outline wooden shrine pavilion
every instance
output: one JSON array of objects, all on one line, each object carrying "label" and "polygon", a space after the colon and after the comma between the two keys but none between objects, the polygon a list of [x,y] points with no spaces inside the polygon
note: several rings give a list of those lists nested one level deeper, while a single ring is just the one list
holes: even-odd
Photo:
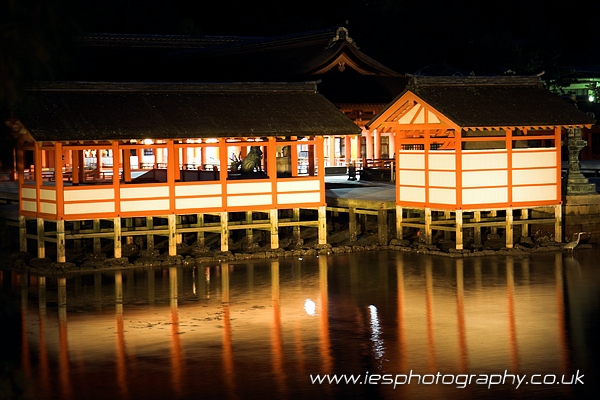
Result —
[{"label": "wooden shrine pavilion", "polygon": [[[220,249],[227,252],[230,229],[244,230],[251,242],[253,229],[268,231],[271,248],[278,248],[278,229],[289,226],[298,236],[301,227],[318,227],[320,243],[326,243],[323,135],[356,135],[361,130],[317,91],[315,82],[300,83],[178,84],[126,83],[63,83],[45,84],[30,88],[21,103],[14,107],[10,124],[19,137],[17,153],[20,199],[20,230],[21,250],[26,250],[27,238],[38,239],[38,257],[44,257],[46,242],[56,243],[58,262],[66,261],[65,241],[70,240],[93,239],[94,250],[99,250],[101,238],[114,240],[114,258],[122,257],[122,237],[131,244],[134,236],[145,236],[148,248],[152,248],[155,235],[168,236],[169,255],[174,255],[183,234],[195,234],[201,244],[206,232],[220,233]],[[37,219],[37,233],[27,231],[27,219]],[[242,220],[230,218],[232,213],[247,213]],[[312,210],[301,217],[300,209]]]},{"label": "wooden shrine pavilion", "polygon": [[457,249],[463,249],[463,229],[472,228],[475,245],[481,244],[481,228],[505,229],[507,249],[513,247],[513,226],[521,225],[521,235],[527,236],[530,224],[553,224],[555,240],[561,243],[561,136],[569,130],[591,127],[595,120],[542,87],[539,77],[430,77],[414,76],[404,91],[366,125],[371,131],[394,132],[396,142],[396,219],[398,236],[402,236],[403,228],[418,228],[424,236],[427,243],[432,243],[432,231],[444,231],[447,238],[454,231]]}]

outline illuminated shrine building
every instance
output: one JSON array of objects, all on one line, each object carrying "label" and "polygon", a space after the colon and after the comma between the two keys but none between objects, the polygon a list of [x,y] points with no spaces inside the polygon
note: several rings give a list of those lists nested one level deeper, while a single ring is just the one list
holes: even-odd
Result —
[{"label": "illuminated shrine building", "polygon": [[[20,202],[21,250],[27,250],[27,219],[37,219],[38,257],[45,257],[45,242],[56,242],[58,262],[65,261],[65,239],[93,238],[96,251],[101,238],[114,239],[114,258],[121,258],[121,235],[131,241],[134,235],[148,237],[148,245],[154,242],[153,235],[168,236],[169,254],[174,256],[183,234],[195,233],[202,244],[205,232],[220,233],[222,251],[228,250],[229,230],[244,229],[250,237],[255,229],[267,231],[272,248],[278,248],[278,228],[288,226],[298,235],[301,227],[318,227],[320,243],[326,243],[323,135],[357,135],[361,130],[317,91],[315,83],[303,83],[232,84],[68,83],[45,84],[30,88],[23,100],[13,111],[12,129],[20,134],[17,152]],[[246,223],[230,222],[231,212],[246,212]],[[300,209],[309,209],[312,220],[300,216]],[[45,223],[56,224],[55,230],[46,232]],[[156,227],[154,217],[166,222]],[[100,220],[111,227],[101,227]],[[259,220],[252,218],[258,212]]]},{"label": "illuminated shrine building", "polygon": [[543,87],[539,77],[430,77],[414,76],[401,94],[366,125],[369,130],[395,135],[397,228],[400,233],[403,228],[417,228],[424,232],[426,240],[431,243],[433,231],[455,232],[457,249],[462,249],[463,228],[474,228],[475,243],[481,242],[481,227],[506,228],[506,247],[513,246],[513,225],[521,225],[521,234],[526,237],[530,224],[553,224],[556,240],[561,242],[561,134],[568,130],[590,128],[595,121]]}]

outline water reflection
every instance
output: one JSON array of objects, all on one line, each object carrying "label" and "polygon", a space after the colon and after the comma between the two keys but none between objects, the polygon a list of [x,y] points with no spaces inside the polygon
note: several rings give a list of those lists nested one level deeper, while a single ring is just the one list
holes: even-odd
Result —
[{"label": "water reflection", "polygon": [[[593,355],[599,348],[591,338],[598,333],[599,277],[594,268],[598,253],[581,251],[574,257],[558,253],[518,259],[509,257],[450,259],[391,252],[363,253],[326,257],[189,267],[145,268],[116,272],[98,272],[67,278],[41,277],[3,272],[0,276],[3,293],[11,296],[19,319],[2,321],[3,326],[10,322],[19,339],[7,344],[19,347],[20,358],[13,367],[27,381],[23,398],[61,399],[96,398],[138,399],[219,397],[224,398],[289,398],[312,397],[431,398],[475,398],[493,395],[530,398],[576,398],[593,386],[598,371]],[[370,384],[311,384],[310,374],[360,374],[371,377],[404,374],[538,374],[570,377],[579,370],[588,385],[524,385],[517,390],[513,385],[498,385],[489,390],[485,385],[408,385],[393,386],[380,380]]]}]

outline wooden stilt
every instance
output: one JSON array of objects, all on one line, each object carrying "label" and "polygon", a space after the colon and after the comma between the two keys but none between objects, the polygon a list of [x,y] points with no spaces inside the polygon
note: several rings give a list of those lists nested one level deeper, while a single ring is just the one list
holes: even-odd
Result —
[{"label": "wooden stilt", "polygon": [[[147,250],[153,250],[154,248],[154,235],[152,234],[147,234],[146,237],[146,244]],[[153,217],[149,216],[147,217],[146,218],[146,229],[150,230],[154,229],[154,223]]]},{"label": "wooden stilt", "polygon": [[65,220],[57,220],[56,223],[57,254],[57,262],[66,262],[66,257],[65,234]]},{"label": "wooden stilt", "polygon": [[[205,236],[204,232],[198,232],[197,235],[197,243],[200,247],[205,245]],[[197,227],[203,227],[204,225],[204,214],[197,214]]]},{"label": "wooden stilt", "polygon": [[44,219],[42,218],[37,218],[37,255],[39,259],[45,258],[45,236]]},{"label": "wooden stilt", "polygon": [[[521,237],[528,237],[529,235],[529,224],[527,223],[523,223],[525,224],[521,224]],[[521,220],[528,220],[529,218],[529,210],[527,209],[522,209],[521,212]]]},{"label": "wooden stilt", "polygon": [[[96,254],[101,252],[101,238],[97,237],[93,237],[93,250]],[[101,229],[100,219],[93,219],[93,228],[92,228],[94,233],[99,233]]]},{"label": "wooden stilt", "polygon": [[[82,244],[81,239],[74,239],[73,242],[73,250],[77,252],[81,251],[81,246]],[[81,226],[81,221],[74,221],[72,222],[73,226],[73,232],[74,234],[78,234],[80,230]]]},{"label": "wooden stilt", "polygon": [[[482,242],[481,232],[481,228],[478,224],[474,228],[474,244],[477,246],[481,246]],[[480,223],[481,221],[481,211],[475,211],[474,214],[474,221],[476,224]]]},{"label": "wooden stilt", "polygon": [[511,248],[513,248],[514,236],[513,227],[514,229],[513,221],[514,223],[513,210],[512,208],[507,208],[506,211],[506,247],[510,249]]},{"label": "wooden stilt", "polygon": [[383,209],[378,209],[378,240],[380,245],[388,245],[388,233],[387,214],[387,210]]},{"label": "wooden stilt", "polygon": [[271,249],[275,249],[279,248],[278,219],[278,210],[276,209],[271,209],[270,212],[270,237]]},{"label": "wooden stilt", "polygon": [[556,205],[554,206],[555,210],[555,241],[561,243],[562,241],[562,205]]},{"label": "wooden stilt", "polygon": [[[298,226],[293,226],[293,238],[295,243],[299,243],[301,239],[301,232],[299,224]],[[292,217],[293,221],[298,222],[300,221],[300,209],[295,207],[292,211]]]},{"label": "wooden stilt", "polygon": [[349,207],[348,211],[349,223],[349,238],[351,242],[355,242],[357,239],[358,234],[357,233],[357,221],[356,217],[355,208],[353,207]]},{"label": "wooden stilt", "polygon": [[359,225],[359,229],[357,232],[358,234],[363,233],[363,235],[366,231],[367,223],[367,215],[362,213],[358,215]]},{"label": "wooden stilt", "polygon": [[431,227],[432,217],[431,209],[429,208],[425,208],[425,243],[428,244],[432,244],[432,231]]},{"label": "wooden stilt", "polygon": [[[451,211],[446,210],[445,212],[444,210],[444,217],[446,220],[450,220],[451,218]],[[449,231],[444,231],[444,239],[449,240],[451,237],[451,232]]]},{"label": "wooden stilt", "polygon": [[27,252],[27,243],[26,218],[23,216],[19,216],[19,250],[22,252]]},{"label": "wooden stilt", "polygon": [[168,229],[169,233],[168,240],[168,254],[171,256],[175,256],[177,253],[177,236],[176,232],[177,220],[176,216],[171,214],[167,216],[168,222]]},{"label": "wooden stilt", "polygon": [[228,213],[226,212],[220,212],[220,216],[221,222],[220,220],[221,234],[221,251],[228,251],[229,232],[228,225]]},{"label": "wooden stilt", "polygon": [[321,206],[318,210],[318,243],[321,244],[326,244],[327,242],[326,216],[326,206]]},{"label": "wooden stilt", "polygon": [[403,229],[402,225],[403,215],[403,208],[404,207],[396,205],[396,239],[400,239],[399,240],[403,239]]},{"label": "wooden stilt", "polygon": [[[179,215],[177,215],[175,219],[175,229],[183,223],[183,217]],[[176,244],[181,244],[183,241],[183,235],[181,234],[175,234],[175,238]]]},{"label": "wooden stilt", "polygon": [[[250,229],[246,229],[246,241],[249,245],[253,243],[254,242],[253,235],[253,229],[249,228]],[[246,216],[245,220],[246,224],[252,224],[253,220],[253,212],[251,211],[246,211],[245,218]]]},{"label": "wooden stilt", "polygon": [[[126,231],[129,232],[132,230],[133,226],[133,219],[131,218],[125,218]],[[129,233],[126,237],[126,241],[125,241],[127,245],[132,245],[133,243],[133,236],[130,236]]]},{"label": "wooden stilt", "polygon": [[121,232],[121,219],[120,217],[117,217],[113,218],[113,236],[114,242],[113,246],[114,250],[114,258],[121,258],[122,256]]},{"label": "wooden stilt", "polygon": [[463,211],[461,210],[455,210],[455,216],[456,226],[455,230],[456,242],[456,249],[459,250],[463,250],[464,245],[463,242]]},{"label": "wooden stilt", "polygon": [[[490,213],[490,217],[495,218],[497,215],[497,211],[495,210],[491,210]],[[497,234],[497,228],[495,227],[491,227],[491,233],[493,234]]]}]

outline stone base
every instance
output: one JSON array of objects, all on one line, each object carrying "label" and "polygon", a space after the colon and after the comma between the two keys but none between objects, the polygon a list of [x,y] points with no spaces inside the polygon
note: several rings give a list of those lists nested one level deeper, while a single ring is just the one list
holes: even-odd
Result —
[{"label": "stone base", "polygon": [[563,200],[563,205],[562,209],[563,215],[563,227],[564,240],[567,242],[573,240],[573,234],[579,232],[587,232],[591,234],[589,243],[600,243],[600,194],[594,193],[595,194],[577,195],[567,195]]}]

